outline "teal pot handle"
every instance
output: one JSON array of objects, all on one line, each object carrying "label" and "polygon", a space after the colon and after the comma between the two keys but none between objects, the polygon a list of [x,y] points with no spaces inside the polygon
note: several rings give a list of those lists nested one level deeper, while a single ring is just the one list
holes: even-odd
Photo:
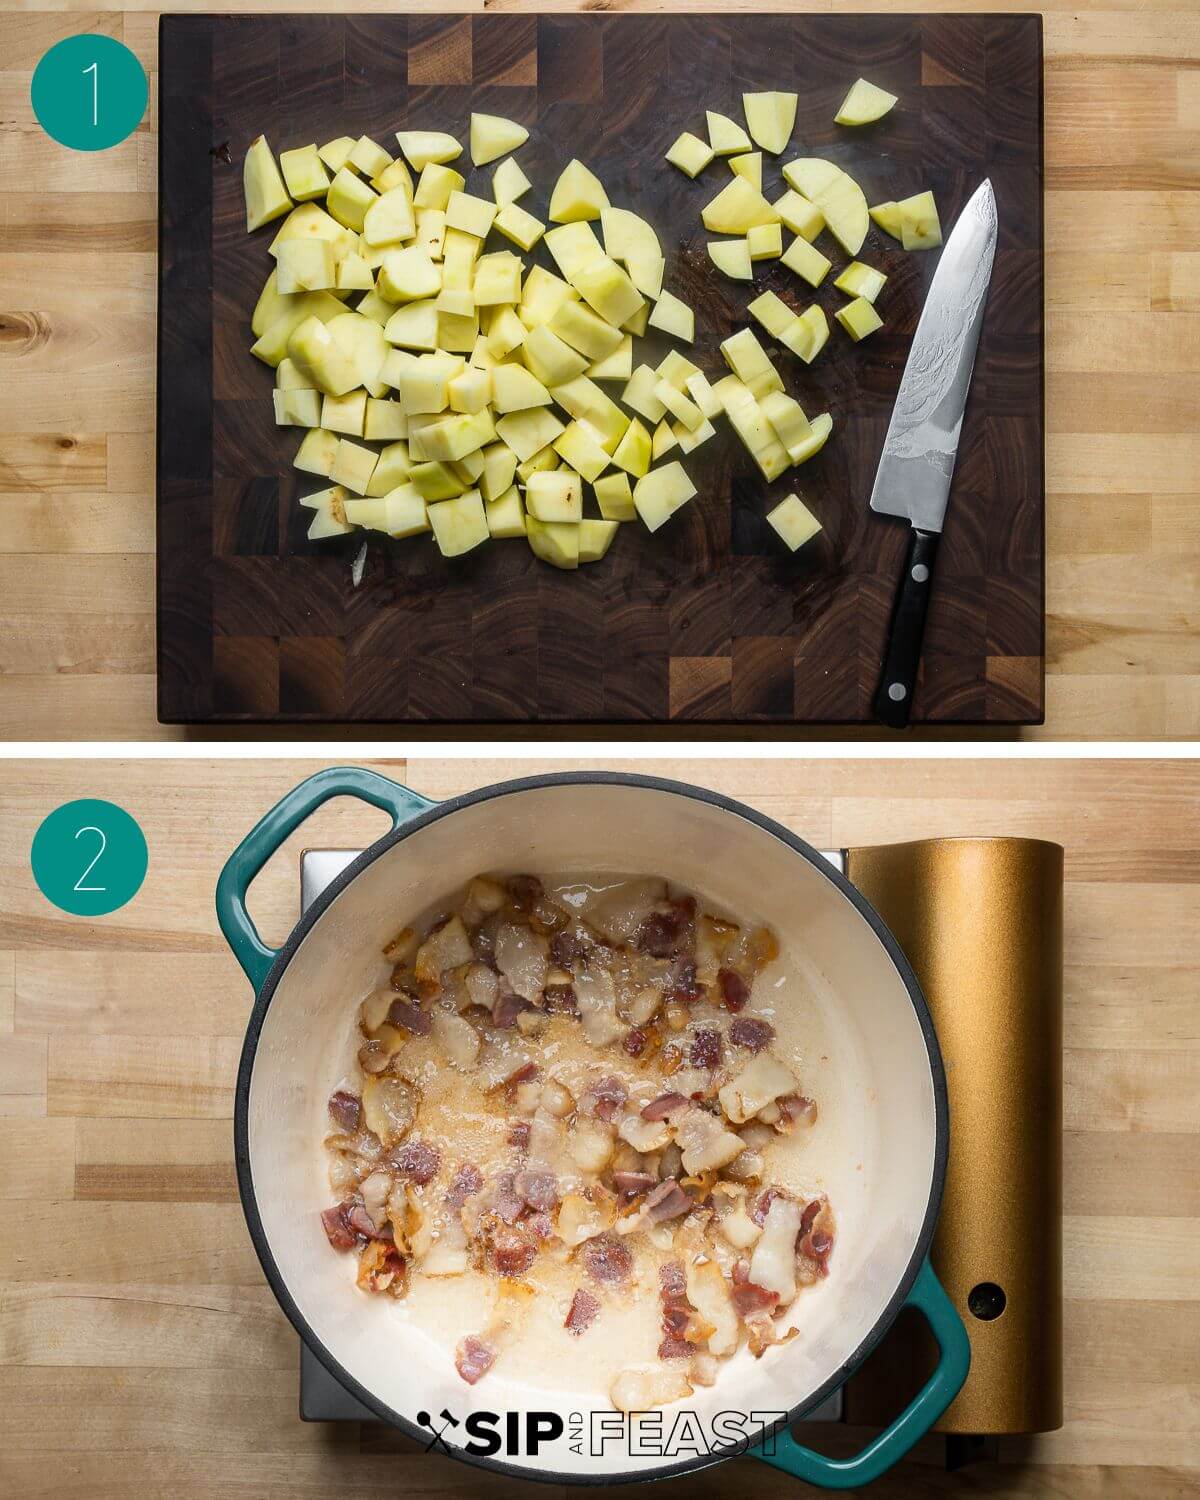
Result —
[{"label": "teal pot handle", "polygon": [[363,767],[345,766],[321,770],[295,787],[261,818],[229,858],[220,875],[216,890],[216,909],[221,930],[257,994],[278,954],[261,941],[244,902],[249,886],[271,856],[307,817],[331,798],[349,795],[371,804],[391,815],[394,829],[437,804],[406,787]]},{"label": "teal pot handle", "polygon": [[944,1412],[964,1384],[970,1366],[970,1344],[961,1319],[926,1259],[904,1303],[921,1311],[941,1348],[937,1369],[908,1407],[857,1456],[842,1460],[829,1458],[800,1445],[786,1428],[776,1434],[774,1454],[763,1453],[762,1446],[749,1450],[754,1456],[809,1483],[829,1489],[847,1490],[876,1480],[906,1454]]}]

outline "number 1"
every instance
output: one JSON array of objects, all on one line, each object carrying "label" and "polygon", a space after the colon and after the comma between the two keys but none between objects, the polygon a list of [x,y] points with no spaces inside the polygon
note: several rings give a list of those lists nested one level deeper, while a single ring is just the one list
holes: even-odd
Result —
[{"label": "number 1", "polygon": [[94,61],[89,67],[82,70],[85,76],[89,72],[93,74],[93,113],[92,124],[95,128],[98,124],[98,64]]}]

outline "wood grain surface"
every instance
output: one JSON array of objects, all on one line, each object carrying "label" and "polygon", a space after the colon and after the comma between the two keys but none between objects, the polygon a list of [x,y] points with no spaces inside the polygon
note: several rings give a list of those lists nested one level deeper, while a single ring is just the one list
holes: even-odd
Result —
[{"label": "wood grain surface", "polygon": [[[0,820],[0,1493],[32,1500],[212,1500],[236,1493],[260,1500],[541,1494],[543,1489],[460,1468],[379,1427],[304,1426],[297,1418],[297,1342],[264,1283],[240,1215],[231,1163],[232,1081],[251,993],[216,929],[212,889],[224,857],[254,821],[316,762],[108,762],[85,773],[71,762],[8,762]],[[1200,1129],[1200,961],[1200,767],[1185,762],[660,760],[654,769],[746,800],[822,848],[935,835],[1007,833],[1048,838],[1065,844],[1065,1426],[1057,1434],[1001,1440],[1000,1462],[946,1474],[935,1439],[869,1493],[880,1498],[919,1495],[1177,1500],[1199,1494],[1200,1186],[1195,1167]],[[134,812],[149,838],[150,866],[145,886],[123,911],[93,923],[52,910],[32,885],[26,856],[34,830],[47,811],[70,797],[100,792]],[[384,815],[345,800],[324,807],[268,866],[252,890],[252,910],[266,939],[281,942],[297,913],[300,848],[356,845],[386,831]],[[378,767],[436,798],[542,768],[527,761],[411,759]],[[748,1461],[655,1491],[668,1496],[799,1495],[791,1481]],[[841,1430],[819,1435],[832,1448],[854,1440]]]},{"label": "wood grain surface", "polygon": [[[728,281],[709,263],[699,211],[729,175],[722,163],[692,182],[662,160],[682,128],[702,129],[705,105],[741,118],[741,90],[793,87],[801,100],[790,154],[829,155],[854,175],[872,203],[932,187],[947,231],[985,175],[996,189],[1000,237],[913,709],[920,723],[1028,722],[1042,719],[1043,475],[1041,29],[1038,17],[491,15],[167,17],[162,28],[158,579],[159,717],[178,721],[861,722],[869,718],[908,531],[865,505],[913,333],[939,257],[907,253],[872,224],[861,257],[887,273],[881,333],[856,347],[831,320],[845,300],[830,276],[816,294],[777,261],[760,265],[752,289]],[[769,287],[802,309],[815,296],[834,327],[828,346],[809,368],[768,339],[768,352],[807,412],[831,412],[835,435],[816,459],[768,487],[729,426],[683,461],[700,495],[656,535],[624,527],[602,563],[566,574],[536,560],[525,545],[492,544],[447,561],[428,540],[372,538],[360,584],[350,574],[365,534],[312,544],[299,498],[322,485],[291,467],[301,434],[272,423],[273,372],[247,354],[250,314],[269,268],[269,232],[247,237],[240,165],[249,143],[265,129],[276,149],[365,132],[392,143],[395,128],[445,128],[465,140],[472,108],[512,115],[532,130],[518,157],[534,186],[522,205],[544,221],[553,181],[572,156],[587,161],[614,199],[650,219],[668,256],[667,285],[696,309],[696,340],[687,353],[715,379],[726,368],[716,345],[744,326],[751,295]],[[845,88],[862,71],[901,98],[879,128],[850,132],[832,123]],[[768,508],[799,486],[825,528],[813,545],[789,555],[764,519]],[[650,333],[637,358],[654,366],[678,342]],[[772,198],[787,186],[768,155],[763,186]],[[490,196],[491,168],[468,175],[467,190]],[[543,245],[527,260],[556,268]]]},{"label": "wood grain surface", "polygon": [[[1200,564],[1200,302],[1196,294],[1200,237],[1200,19],[1183,0],[1100,0],[1088,7],[1052,0],[1044,7],[1047,435],[1046,724],[1022,737],[1179,739],[1200,734],[1200,652],[1196,603]],[[157,8],[98,11],[74,0],[3,0],[0,135],[0,503],[0,734],[9,739],[174,738],[203,733],[158,725],[155,706],[154,581],[154,384],[157,103],[132,139],[96,158],[63,151],[41,135],[29,110],[28,83],[38,57],[57,40],[86,28],[120,37],[142,58],[157,96]],[[837,10],[912,11],[923,5],[838,0]],[[1020,11],[1020,4],[961,2],[933,9]],[[204,10],[256,10],[257,0],[211,0]],[[358,0],[357,11],[390,13],[387,0]],[[489,10],[519,11],[522,4],[507,0]],[[300,9],[321,13],[322,0],[305,0]],[[996,727],[956,735],[1002,736]]]}]

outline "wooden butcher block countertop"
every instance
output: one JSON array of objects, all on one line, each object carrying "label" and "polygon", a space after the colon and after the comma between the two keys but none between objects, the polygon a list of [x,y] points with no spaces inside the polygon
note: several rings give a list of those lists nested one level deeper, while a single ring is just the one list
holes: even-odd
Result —
[{"label": "wooden butcher block countertop", "polygon": [[[88,11],[71,0],[0,7],[4,111],[0,116],[0,581],[0,738],[182,738],[188,730],[159,726],[155,719],[153,470],[157,11]],[[1200,734],[1200,636],[1198,626],[1200,420],[1200,20],[1181,0],[1075,6],[1062,1],[1045,11],[1046,354],[1047,414],[1046,725],[1016,733],[1033,737],[1180,738]],[[38,57],[59,38],[80,30],[108,32],[130,45],[150,70],[153,101],[145,123],[125,144],[95,156],[63,151],[44,136],[31,118],[27,84]],[[986,0],[937,8],[994,11],[1025,9]],[[875,0],[862,8],[896,12],[923,8]],[[257,0],[225,6],[217,1],[203,10],[261,9]],[[361,0],[353,9],[387,10],[380,0]],[[996,728],[951,732],[988,737]]]},{"label": "wooden butcher block countertop", "polygon": [[[107,762],[90,778],[70,762],[8,762],[0,817],[0,1495],[32,1500],[298,1500],[552,1495],[556,1492],[461,1467],[379,1427],[304,1425],[298,1419],[298,1342],[267,1288],[242,1221],[232,1170],[232,1081],[252,996],[216,928],[212,892],[222,861],[249,827],[315,762]],[[1177,1500],[1200,1493],[1196,1413],[1200,1402],[1200,1177],[1200,960],[1200,768],[1191,763],[1042,761],[806,762],[659,760],[654,769],[744,800],[823,848],[940,835],[1016,833],[1066,845],[1064,1078],[1065,1426],[1056,1434],[1000,1440],[1000,1462],[946,1474],[934,1439],[869,1492],[880,1500],[918,1495]],[[150,843],[146,885],[123,911],[91,923],[58,914],[33,887],[27,853],[38,822],[59,803],[91,792],[118,801],[137,817]],[[267,941],[281,942],[297,913],[299,849],[366,842],[387,830],[384,815],[345,800],[322,809],[266,867],[250,906]],[[378,767],[435,798],[546,767],[520,762],[417,759]],[[744,1494],[795,1500],[805,1491],[776,1471],[746,1460],[653,1489],[664,1500]]]}]

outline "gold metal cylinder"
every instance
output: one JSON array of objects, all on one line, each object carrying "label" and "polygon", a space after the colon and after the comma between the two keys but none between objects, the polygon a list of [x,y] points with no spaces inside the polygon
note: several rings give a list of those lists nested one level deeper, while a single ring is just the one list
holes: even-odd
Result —
[{"label": "gold metal cylinder", "polygon": [[[1063,849],[1054,843],[1014,838],[935,839],[848,852],[847,875],[881,915],[913,965],[930,1007],[945,1061],[949,1099],[950,1151],[941,1215],[932,1251],[933,1266],[966,1324],[973,1353],[967,1384],[934,1430],[946,1433],[999,1434],[1050,1431],[1062,1425],[1061,1153]],[[885,1422],[895,1415],[903,1365],[914,1380],[932,1367],[932,1341],[909,1320],[902,1320],[847,1390],[847,1416],[857,1423]]]}]

